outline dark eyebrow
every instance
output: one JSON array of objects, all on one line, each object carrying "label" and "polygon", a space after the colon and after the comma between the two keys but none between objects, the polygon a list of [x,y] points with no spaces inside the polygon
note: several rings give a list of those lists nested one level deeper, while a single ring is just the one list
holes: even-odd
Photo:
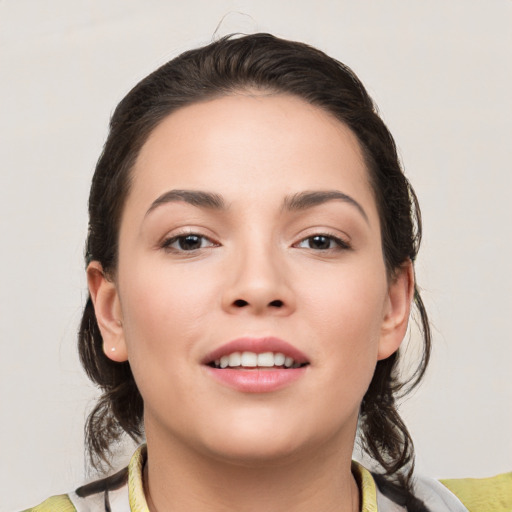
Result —
[{"label": "dark eyebrow", "polygon": [[198,207],[220,210],[226,209],[226,205],[222,197],[217,194],[209,192],[196,190],[171,190],[164,193],[153,202],[145,214],[147,215],[156,208],[161,205],[168,203],[182,201]]},{"label": "dark eyebrow", "polygon": [[368,216],[362,206],[354,199],[348,195],[336,190],[329,190],[327,191],[307,191],[298,193],[286,198],[283,205],[284,209],[289,210],[301,210],[311,208],[324,203],[335,200],[344,202],[354,206],[358,210],[368,224],[369,222]]}]

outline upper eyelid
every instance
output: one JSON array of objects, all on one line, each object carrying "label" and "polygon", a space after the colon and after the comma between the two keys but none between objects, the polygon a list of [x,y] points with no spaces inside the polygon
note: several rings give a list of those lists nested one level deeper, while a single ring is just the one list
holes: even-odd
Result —
[{"label": "upper eyelid", "polygon": [[[220,247],[221,244],[217,242],[210,237],[198,233],[190,232],[179,234],[171,236],[166,237],[159,243],[157,248],[165,251],[166,252],[173,252],[177,254],[182,254],[183,256],[187,254],[191,256],[199,251],[217,247]],[[188,236],[196,236],[204,240],[209,241],[205,247],[200,247],[188,250],[183,249],[178,247],[173,247],[174,244],[179,243],[179,240]]]},{"label": "upper eyelid", "polygon": [[175,240],[189,236],[196,236],[200,238],[205,239],[213,243],[218,243],[213,237],[199,232],[193,231],[185,231],[187,232],[182,232],[170,235],[167,235],[162,238],[162,243],[169,242],[167,241]]},{"label": "upper eyelid", "polygon": [[328,238],[336,242],[340,247],[344,247],[348,248],[351,247],[351,242],[344,237],[330,233],[324,232],[318,232],[302,237],[296,242],[294,242],[294,246],[299,244],[309,239],[319,236]]},{"label": "upper eyelid", "polygon": [[219,237],[210,229],[204,228],[206,227],[191,225],[193,226],[184,225],[167,231],[166,234],[161,237],[161,241],[163,242],[170,239],[182,237],[190,235],[194,235],[209,239],[216,242]]},{"label": "upper eyelid", "polygon": [[314,226],[302,230],[297,237],[298,241],[302,241],[302,240],[316,236],[324,236],[340,240],[350,245],[352,238],[348,233],[337,228],[331,228],[319,226]]},{"label": "upper eyelid", "polygon": [[[155,247],[157,249],[171,250],[173,244],[177,242],[180,238],[184,238],[188,236],[197,236],[208,241],[209,243],[208,247],[199,248],[196,250],[205,249],[211,247],[217,247],[221,246],[216,237],[203,233],[201,229],[190,227],[185,227],[176,229],[169,232],[161,238],[160,238]],[[186,252],[193,252],[191,251],[183,251]]]}]

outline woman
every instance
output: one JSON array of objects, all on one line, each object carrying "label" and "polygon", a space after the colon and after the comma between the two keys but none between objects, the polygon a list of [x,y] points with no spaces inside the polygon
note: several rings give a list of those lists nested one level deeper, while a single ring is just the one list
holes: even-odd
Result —
[{"label": "woman", "polygon": [[[90,225],[86,255],[90,298],[85,309],[79,335],[79,352],[88,375],[104,392],[86,424],[90,456],[97,466],[110,462],[110,448],[124,433],[147,444],[136,451],[129,468],[63,496],[52,498],[35,510],[253,511],[302,510],[467,510],[459,500],[438,482],[413,481],[413,444],[396,408],[395,399],[419,382],[427,366],[430,348],[429,324],[414,278],[413,266],[422,232],[416,196],[402,173],[392,138],[359,80],[346,66],[307,46],[261,34],[225,39],[179,56],[140,82],[115,109],[108,138],[93,179],[89,203]],[[397,370],[399,347],[405,335],[412,304],[418,311],[425,346],[415,374],[405,383]],[[351,460],[357,430],[365,450],[375,460],[379,470],[374,475]]]}]

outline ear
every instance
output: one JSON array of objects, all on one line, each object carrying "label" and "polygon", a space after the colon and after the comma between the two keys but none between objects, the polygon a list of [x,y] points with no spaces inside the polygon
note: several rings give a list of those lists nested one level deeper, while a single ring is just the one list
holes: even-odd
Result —
[{"label": "ear", "polygon": [[385,306],[378,352],[378,360],[384,360],[398,350],[406,334],[412,301],[414,296],[414,271],[412,262],[408,259],[397,271],[392,280],[388,286],[388,294]]},{"label": "ear", "polygon": [[101,263],[94,261],[87,266],[87,276],[89,291],[94,307],[97,321],[103,340],[103,350],[106,356],[113,361],[118,362],[126,362],[128,358],[125,340],[121,307],[117,290],[115,283],[105,275]]}]

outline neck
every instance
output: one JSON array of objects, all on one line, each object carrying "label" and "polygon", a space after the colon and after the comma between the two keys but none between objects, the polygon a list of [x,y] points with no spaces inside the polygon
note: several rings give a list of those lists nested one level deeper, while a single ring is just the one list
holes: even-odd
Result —
[{"label": "neck", "polygon": [[151,512],[226,512],[230,511],[245,512],[280,512],[284,510],[296,512],[316,511],[329,512],[357,512],[359,508],[359,490],[351,472],[351,450],[333,450],[332,445],[312,449],[301,454],[270,461],[259,461],[233,462],[202,454],[177,443],[159,443],[148,434],[148,460],[144,472],[146,498]]}]

